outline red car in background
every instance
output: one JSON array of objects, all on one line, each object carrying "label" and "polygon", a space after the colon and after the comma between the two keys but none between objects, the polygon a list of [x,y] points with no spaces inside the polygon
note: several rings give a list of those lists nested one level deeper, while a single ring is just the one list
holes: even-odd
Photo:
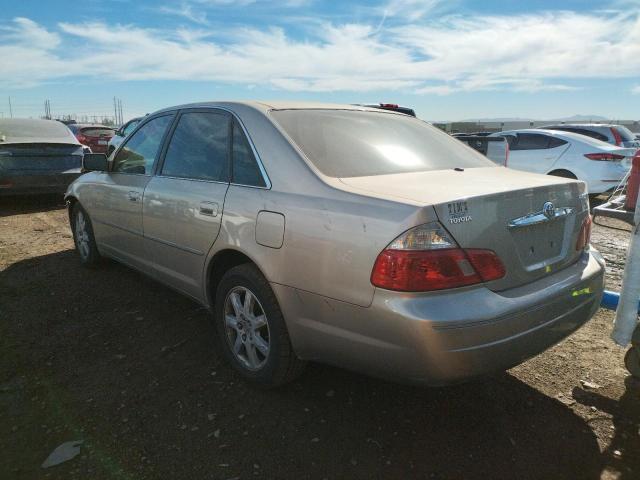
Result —
[{"label": "red car in background", "polygon": [[115,129],[103,125],[87,124],[69,124],[68,127],[73,133],[81,144],[90,147],[93,153],[106,153],[109,140],[115,135]]}]

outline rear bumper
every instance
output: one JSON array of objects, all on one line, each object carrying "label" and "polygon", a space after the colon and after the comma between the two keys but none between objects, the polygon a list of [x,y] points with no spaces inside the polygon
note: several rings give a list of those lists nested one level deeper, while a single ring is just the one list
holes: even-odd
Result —
[{"label": "rear bumper", "polygon": [[65,193],[69,185],[77,178],[81,175],[78,168],[77,171],[71,172],[36,175],[0,176],[0,196],[23,195]]},{"label": "rear bumper", "polygon": [[288,287],[273,286],[282,306],[295,350],[303,358],[319,361],[398,381],[434,385],[453,383],[477,376],[508,369],[541,352],[565,338],[589,320],[599,307],[604,285],[604,262],[596,251],[584,255],[575,265],[528,285],[501,292],[493,292],[484,287],[426,294],[403,294],[377,289],[371,307],[363,308],[300,291],[289,292]]}]

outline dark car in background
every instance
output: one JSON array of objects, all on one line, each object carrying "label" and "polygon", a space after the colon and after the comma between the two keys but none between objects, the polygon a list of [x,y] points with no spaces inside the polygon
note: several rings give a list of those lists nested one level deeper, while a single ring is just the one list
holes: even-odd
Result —
[{"label": "dark car in background", "polygon": [[70,183],[80,175],[84,150],[83,146],[64,124],[51,120],[15,119],[0,119],[0,195],[8,195],[64,193]]},{"label": "dark car in background", "polygon": [[106,153],[109,142],[115,133],[115,129],[113,128],[102,125],[90,124],[69,124],[68,127],[73,133],[81,144],[85,145],[91,148],[91,151],[95,153]]}]

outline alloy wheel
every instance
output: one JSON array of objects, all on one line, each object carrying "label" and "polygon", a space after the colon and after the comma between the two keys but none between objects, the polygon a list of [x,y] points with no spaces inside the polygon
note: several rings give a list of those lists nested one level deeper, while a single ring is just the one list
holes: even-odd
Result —
[{"label": "alloy wheel", "polygon": [[87,222],[84,215],[82,211],[78,211],[76,216],[75,223],[76,242],[79,253],[83,259],[89,258],[90,251],[89,234],[87,228]]},{"label": "alloy wheel", "polygon": [[224,318],[227,341],[235,358],[246,368],[253,371],[261,369],[267,361],[270,349],[270,333],[266,315],[263,308],[255,294],[245,287],[238,286],[232,289],[227,295],[224,307]]}]

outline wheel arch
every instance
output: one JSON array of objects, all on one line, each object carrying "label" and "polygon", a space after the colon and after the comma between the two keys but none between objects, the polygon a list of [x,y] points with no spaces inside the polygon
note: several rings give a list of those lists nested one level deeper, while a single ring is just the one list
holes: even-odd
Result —
[{"label": "wheel arch", "polygon": [[74,194],[70,194],[65,196],[64,200],[67,206],[67,211],[69,219],[70,224],[71,226],[73,221],[72,217],[72,213],[74,205],[79,202],[79,201],[76,196],[72,195]]},{"label": "wheel arch", "polygon": [[556,176],[564,178],[579,179],[577,175],[573,172],[572,171],[565,168],[555,168],[547,173],[547,175]]},{"label": "wheel arch", "polygon": [[205,285],[205,297],[209,307],[213,308],[215,297],[215,292],[220,281],[225,273],[230,269],[239,265],[248,263],[252,264],[259,270],[262,275],[266,278],[262,269],[257,262],[245,253],[233,248],[224,248],[214,254],[206,266]]}]

